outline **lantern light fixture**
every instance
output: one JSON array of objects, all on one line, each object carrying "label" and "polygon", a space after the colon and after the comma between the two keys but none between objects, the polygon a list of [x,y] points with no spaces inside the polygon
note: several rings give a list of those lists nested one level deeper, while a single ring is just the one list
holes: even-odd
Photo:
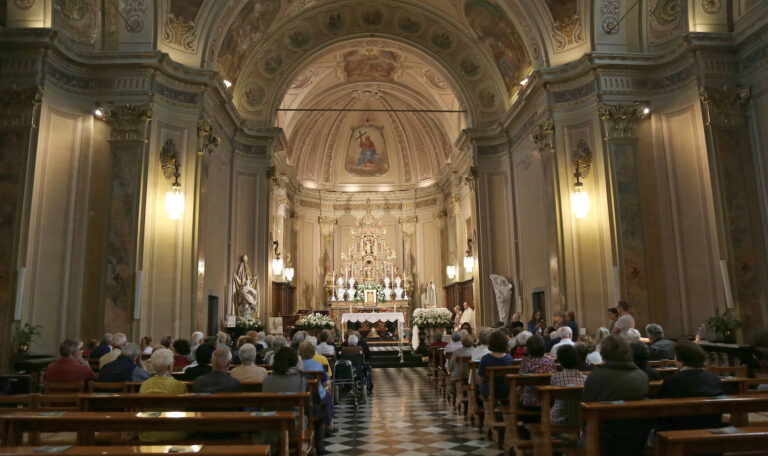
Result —
[{"label": "lantern light fixture", "polygon": [[446,273],[449,280],[454,280],[456,276],[456,267],[453,265],[448,265],[446,268]]},{"label": "lantern light fixture", "polygon": [[295,275],[295,270],[291,262],[290,255],[291,254],[287,253],[285,254],[286,260],[286,265],[284,273],[285,279],[286,277],[286,282],[290,283],[294,277]]},{"label": "lantern light fixture", "polygon": [[571,207],[574,217],[578,219],[585,219],[590,209],[589,198],[587,191],[585,190],[581,180],[587,177],[591,168],[592,154],[584,139],[579,139],[576,148],[573,153],[572,158],[575,168],[574,176],[576,180],[571,195]]},{"label": "lantern light fixture", "polygon": [[280,258],[280,254],[278,250],[279,246],[279,241],[273,241],[274,251],[274,257],[272,261],[272,269],[273,275],[281,275],[283,271],[284,264],[282,258]]},{"label": "lantern light fixture", "polygon": [[463,264],[464,268],[467,273],[472,273],[474,268],[474,259],[472,251],[472,239],[467,239],[467,250],[464,257]]},{"label": "lantern light fixture", "polygon": [[180,158],[172,139],[168,139],[161,150],[160,157],[160,163],[164,174],[167,179],[173,178],[174,180],[169,191],[166,193],[165,208],[171,220],[180,220],[184,212],[185,198],[179,179],[181,175],[180,172]]}]

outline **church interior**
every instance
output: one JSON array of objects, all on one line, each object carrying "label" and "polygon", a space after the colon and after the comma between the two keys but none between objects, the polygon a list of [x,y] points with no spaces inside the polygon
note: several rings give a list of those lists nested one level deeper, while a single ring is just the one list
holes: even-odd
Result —
[{"label": "church interior", "polygon": [[[250,330],[291,340],[300,329],[315,337],[328,328],[338,344],[359,333],[379,358],[372,371],[377,387],[361,417],[353,384],[354,405],[341,399],[336,406],[337,433],[304,449],[315,454],[553,454],[551,443],[518,433],[515,407],[476,397],[472,375],[455,386],[441,342],[462,344],[450,334],[468,324],[470,334],[519,326],[545,338],[570,326],[573,340],[614,330],[610,310],[619,306],[619,326],[628,309],[641,340],[654,345],[656,324],[671,341],[696,340],[713,365],[726,364],[753,401],[730,418],[735,427],[768,410],[768,398],[751,391],[768,370],[768,279],[768,111],[768,2],[759,0],[1,0],[0,7],[0,370],[4,378],[30,374],[35,388],[42,388],[45,365],[58,358],[67,340],[83,341],[120,334],[129,342],[188,339],[199,330],[206,338],[228,333],[233,346]],[[364,439],[358,435],[397,415],[397,420],[415,425],[411,434]],[[600,454],[590,442],[592,426],[585,433],[587,454]],[[419,395],[424,400],[410,408],[399,399]],[[527,347],[508,331],[509,347]],[[658,445],[684,445],[666,434]],[[22,428],[1,428],[0,441]],[[583,404],[582,416],[601,413]],[[16,422],[0,414],[2,426]]]}]

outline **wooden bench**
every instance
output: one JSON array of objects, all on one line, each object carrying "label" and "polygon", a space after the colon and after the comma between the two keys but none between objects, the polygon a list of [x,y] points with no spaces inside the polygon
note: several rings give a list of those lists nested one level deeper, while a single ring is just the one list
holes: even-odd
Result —
[{"label": "wooden bench", "polygon": [[661,368],[676,367],[676,362],[673,360],[651,360],[647,362],[648,366],[654,368]]},{"label": "wooden bench", "polygon": [[505,403],[509,397],[497,397],[495,390],[495,382],[497,378],[501,378],[503,383],[505,375],[512,374],[516,374],[519,370],[519,365],[512,365],[510,366],[497,366],[486,368],[484,374],[484,379],[488,386],[489,394],[487,398],[480,396],[483,403],[483,433],[490,436],[496,442],[500,442],[499,430],[505,427],[504,421],[496,421],[496,413],[498,412],[503,414],[506,408],[504,405],[499,406],[498,402]]},{"label": "wooden bench", "polygon": [[521,405],[521,397],[518,393],[518,388],[545,386],[551,383],[551,373],[545,373],[543,374],[510,374],[506,375],[505,380],[506,384],[509,389],[509,402],[507,406],[503,408],[504,421],[500,423],[504,426],[505,430],[504,442],[503,446],[505,453],[523,453],[533,447],[533,439],[523,439],[519,432],[518,423],[523,417],[538,417],[542,412],[525,409]]},{"label": "wooden bench", "polygon": [[477,371],[479,363],[476,361],[469,361],[469,384],[467,404],[468,413],[471,424],[481,427],[483,426],[483,409],[478,406],[479,396],[479,385],[477,381]]},{"label": "wooden bench", "polygon": [[270,415],[254,414],[250,412],[166,412],[160,413],[110,412],[106,414],[97,412],[67,412],[62,415],[27,411],[25,412],[9,412],[0,414],[0,421],[5,431],[4,446],[17,446],[23,443],[23,434],[30,432],[78,432],[78,444],[87,445],[91,443],[95,432],[149,431],[214,432],[251,432],[257,430],[277,430],[280,434],[280,455],[285,456],[289,455],[289,433],[296,420],[296,414],[292,412],[276,412]]},{"label": "wooden bench", "polygon": [[636,401],[628,401],[624,403],[605,403],[601,402],[581,403],[582,420],[586,422],[586,456],[600,456],[600,439],[599,426],[601,421],[632,419],[657,418],[704,415],[713,415],[725,413],[730,413],[730,424],[738,427],[748,425],[748,413],[768,411],[768,395],[749,394],[737,396],[724,396],[720,398],[690,398],[656,399]]},{"label": "wooden bench", "polygon": [[709,366],[704,369],[719,376],[747,377],[748,373],[748,367],[745,365],[738,366]]},{"label": "wooden bench", "polygon": [[684,456],[698,454],[745,452],[754,451],[768,447],[768,426],[751,426],[736,428],[742,433],[732,434],[717,434],[707,430],[694,430],[664,431],[656,433],[657,441],[657,454],[668,456]]},{"label": "wooden bench", "polygon": [[460,373],[459,380],[454,382],[454,393],[455,397],[454,406],[454,410],[458,413],[468,417],[468,412],[469,390],[471,386],[469,383],[469,364],[471,360],[471,355],[460,355],[455,357],[454,365],[454,369]]},{"label": "wooden bench", "polygon": [[[165,456],[175,450],[179,452],[183,450],[195,451],[197,455],[234,456],[270,456],[270,450],[268,445],[201,445],[197,446],[175,445],[138,445],[136,446],[75,446],[58,453],[67,456],[129,456],[136,455]],[[40,447],[29,446],[27,447],[0,447],[0,456],[23,455],[39,455],[44,453]]]}]

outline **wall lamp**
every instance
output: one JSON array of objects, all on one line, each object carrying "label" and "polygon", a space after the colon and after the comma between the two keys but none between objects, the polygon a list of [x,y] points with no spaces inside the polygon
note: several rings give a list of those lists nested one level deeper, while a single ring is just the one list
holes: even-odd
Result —
[{"label": "wall lamp", "polygon": [[279,241],[273,241],[274,257],[272,261],[272,265],[273,275],[281,275],[283,270],[283,261],[278,250],[279,246]]},{"label": "wall lamp", "polygon": [[572,158],[575,168],[574,176],[576,180],[571,196],[571,208],[576,219],[585,219],[590,209],[589,198],[588,193],[584,189],[581,180],[587,177],[591,168],[592,156],[591,152],[584,139],[580,139],[572,156]]},{"label": "wall lamp", "polygon": [[466,272],[472,273],[474,268],[474,259],[472,251],[472,239],[467,239],[467,250],[463,261],[463,265]]},{"label": "wall lamp", "polygon": [[172,139],[168,139],[161,150],[160,157],[160,162],[162,170],[166,178],[174,180],[169,191],[166,193],[165,208],[171,220],[179,220],[183,214],[185,203],[185,197],[179,182],[180,172],[180,156],[176,149],[175,144]]},{"label": "wall lamp", "polygon": [[449,280],[454,280],[456,276],[456,269],[455,265],[448,265],[446,268],[446,273]]}]

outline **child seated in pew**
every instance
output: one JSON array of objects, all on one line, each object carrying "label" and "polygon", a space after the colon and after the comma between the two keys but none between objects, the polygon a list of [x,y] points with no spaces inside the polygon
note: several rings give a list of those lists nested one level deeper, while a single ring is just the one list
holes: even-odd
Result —
[{"label": "child seated in pew", "polygon": [[[551,379],[551,385],[556,386],[582,386],[587,377],[577,370],[579,359],[576,348],[568,345],[561,347],[557,352],[557,360],[563,368],[562,371],[553,373]],[[550,412],[552,425],[559,426],[575,427],[579,425],[579,402],[575,400],[556,400]]]}]

